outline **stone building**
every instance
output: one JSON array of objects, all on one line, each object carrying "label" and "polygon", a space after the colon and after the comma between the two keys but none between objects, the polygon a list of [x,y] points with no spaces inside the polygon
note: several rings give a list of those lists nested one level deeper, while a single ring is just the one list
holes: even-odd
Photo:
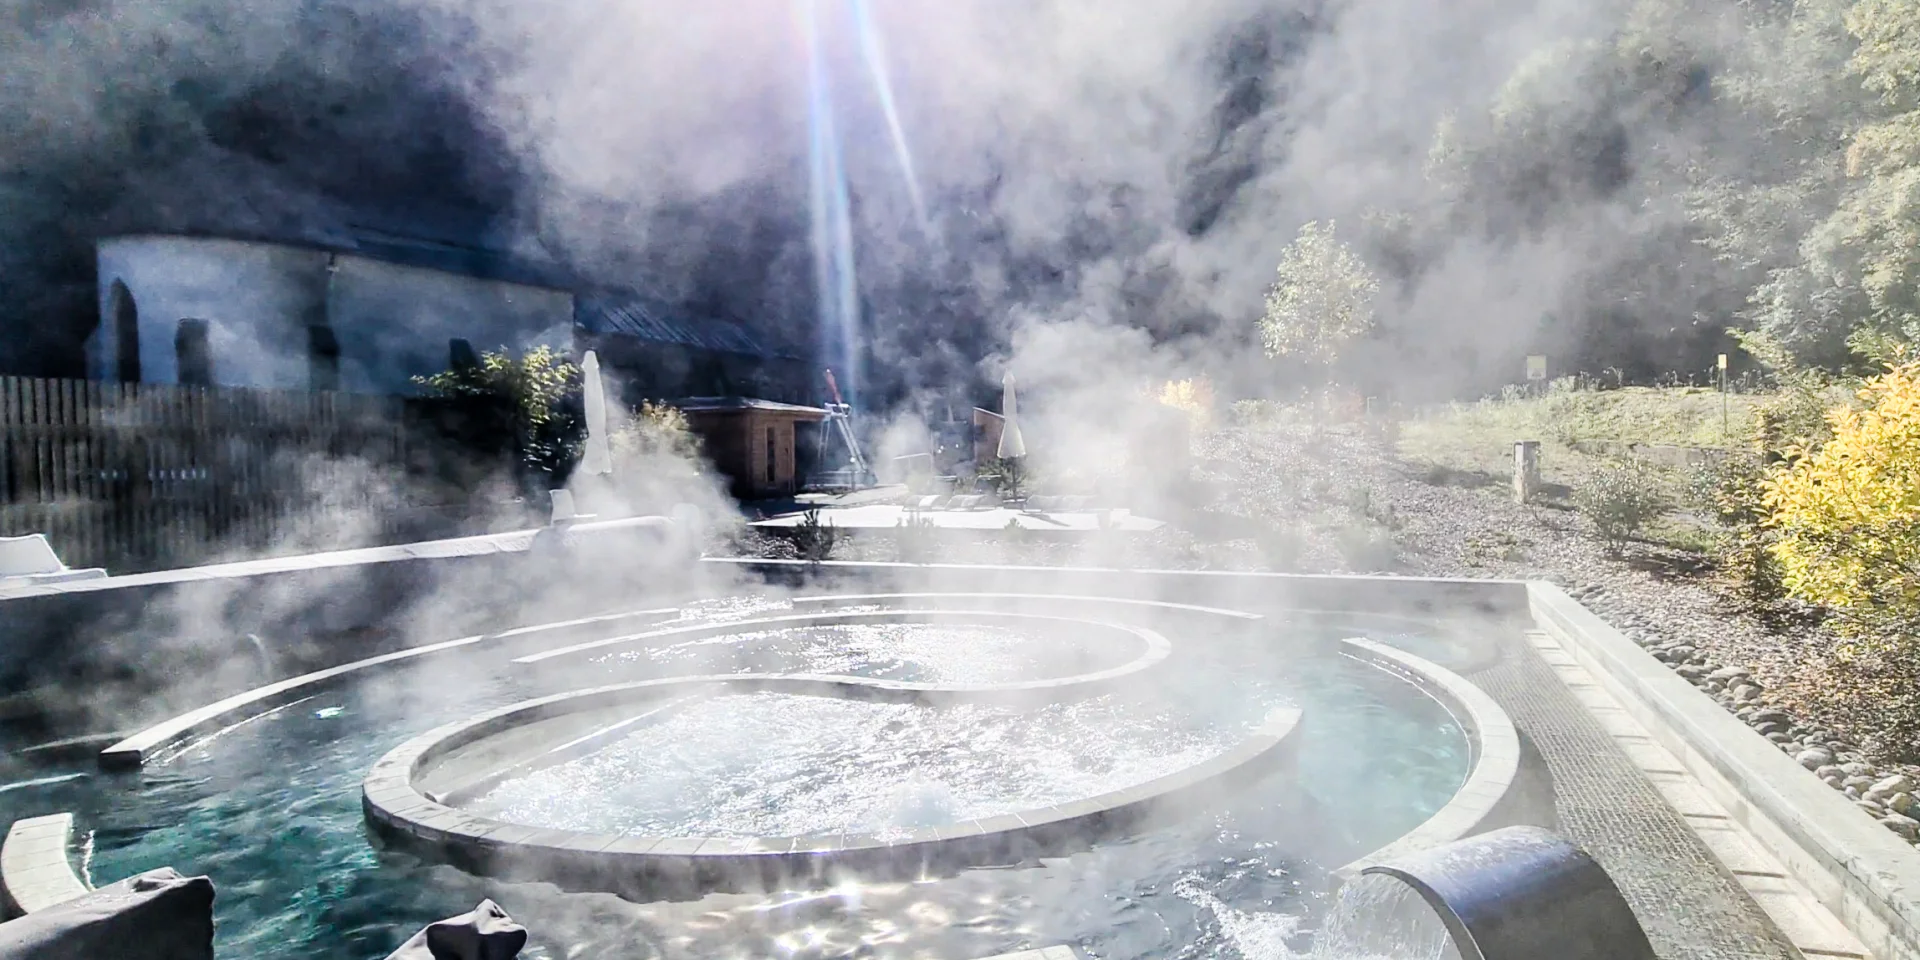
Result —
[{"label": "stone building", "polygon": [[575,292],[583,286],[555,268],[440,242],[356,230],[349,247],[204,236],[144,234],[105,238],[98,243],[99,325],[87,342],[87,372],[92,379],[404,395],[419,392],[414,378],[448,369],[453,341],[463,341],[478,350],[548,346],[576,356],[588,349],[599,349],[606,370],[628,402],[682,395],[748,394],[775,400],[809,400],[811,387],[802,358],[766,348],[738,321],[681,315],[657,298],[630,291]]},{"label": "stone building", "polygon": [[447,369],[450,340],[522,349],[543,343],[563,350],[571,346],[574,296],[560,279],[499,259],[420,241],[369,237],[344,249],[218,237],[138,235],[106,238],[97,244],[101,323],[88,343],[88,373],[94,379],[394,394],[418,392],[411,378]]},{"label": "stone building", "polygon": [[745,392],[775,400],[809,401],[815,391],[801,358],[764,345],[738,320],[674,308],[636,283],[607,284],[576,275],[481,211],[430,206],[362,208],[323,197],[271,166],[214,150],[176,168],[151,172],[132,203],[107,215],[95,246],[98,323],[85,342],[85,372],[92,379],[399,394],[419,391],[412,378],[448,369],[456,339],[478,350],[548,346],[576,355],[594,347],[629,399]]}]

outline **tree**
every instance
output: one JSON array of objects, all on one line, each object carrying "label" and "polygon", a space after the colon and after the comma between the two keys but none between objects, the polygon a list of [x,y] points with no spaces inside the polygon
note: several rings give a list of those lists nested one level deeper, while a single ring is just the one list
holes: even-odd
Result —
[{"label": "tree", "polygon": [[1380,283],[1366,263],[1335,236],[1334,223],[1315,222],[1303,225],[1295,239],[1287,245],[1277,270],[1278,278],[1267,294],[1264,313],[1258,324],[1267,357],[1297,358],[1323,368],[1331,368],[1345,344],[1371,331],[1375,323],[1374,302]]},{"label": "tree", "polygon": [[1911,3],[1865,0],[1851,5],[1825,0],[1796,7],[1791,30],[1780,37],[1785,62],[1799,64],[1785,78],[1779,95],[1754,99],[1779,121],[1781,152],[1794,156],[1794,145],[1813,145],[1814,155],[1801,163],[1798,177],[1747,192],[1757,199],[1771,189],[1763,201],[1749,204],[1745,224],[1792,242],[1795,257],[1772,269],[1754,294],[1750,314],[1756,326],[1792,349],[1802,362],[1829,367],[1848,365],[1848,350],[1864,341],[1913,340],[1920,336],[1920,269],[1909,253],[1920,240],[1920,78],[1920,14]]},{"label": "tree", "polygon": [[476,364],[413,379],[435,395],[450,397],[499,397],[513,402],[516,436],[525,465],[556,479],[566,471],[576,457],[582,426],[577,412],[566,402],[580,390],[581,369],[552,348],[542,345],[516,359],[505,347],[485,353]]}]

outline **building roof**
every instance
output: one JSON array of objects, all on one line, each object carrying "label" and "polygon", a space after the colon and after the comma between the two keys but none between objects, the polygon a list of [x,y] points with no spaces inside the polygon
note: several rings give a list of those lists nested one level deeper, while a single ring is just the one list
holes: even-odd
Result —
[{"label": "building roof", "polygon": [[514,249],[511,234],[497,228],[494,217],[484,211],[414,203],[409,210],[380,209],[343,203],[293,179],[271,165],[239,153],[208,147],[171,165],[131,172],[121,200],[99,220],[99,237],[157,235],[223,239],[315,249],[496,281],[566,290],[580,286],[576,278],[545,254]]},{"label": "building roof", "polygon": [[573,278],[557,265],[493,249],[403,235],[354,223],[346,227],[352,244],[339,251],[399,265],[417,267],[483,279],[563,290],[574,288]]},{"label": "building roof", "polygon": [[743,325],[721,317],[690,318],[679,313],[657,298],[641,294],[582,296],[576,300],[576,323],[597,334],[619,334],[653,342],[682,345],[709,351],[722,352],[762,358],[801,359],[784,352],[767,348]]},{"label": "building roof", "polygon": [[715,413],[757,411],[782,413],[819,419],[825,418],[829,412],[823,408],[791,404],[745,397],[692,397],[669,401],[669,405],[689,413]]}]

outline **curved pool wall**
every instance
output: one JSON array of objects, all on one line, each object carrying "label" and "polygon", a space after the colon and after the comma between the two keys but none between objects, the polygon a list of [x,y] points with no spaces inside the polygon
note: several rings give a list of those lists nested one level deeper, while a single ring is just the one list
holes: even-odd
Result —
[{"label": "curved pool wall", "polygon": [[[1246,738],[1226,752],[1184,770],[1103,795],[882,838],[840,834],[804,837],[717,838],[610,835],[522,826],[477,816],[441,801],[456,793],[471,794],[531,767],[564,762],[624,733],[635,718],[608,726],[567,728],[562,747],[507,761],[482,743],[538,723],[554,725],[613,706],[660,704],[677,692],[714,696],[753,690],[857,700],[940,705],[987,703],[1030,706],[1094,697],[1146,676],[1172,653],[1168,639],[1147,627],[1034,613],[929,609],[816,613],[697,624],[557,648],[514,661],[566,665],[652,643],[818,627],[878,624],[1021,625],[1073,631],[1082,642],[1131,647],[1133,655],[1115,667],[1067,677],[986,684],[923,683],[845,676],[727,674],[664,678],[549,696],[448,725],[407,742],[378,761],[363,783],[363,806],[370,824],[391,841],[483,874],[549,880],[566,886],[628,894],[683,894],[704,889],[762,889],[843,870],[880,878],[906,878],[1055,854],[1126,832],[1174,804],[1194,804],[1208,791],[1230,790],[1272,772],[1291,758],[1288,736],[1298,726],[1298,710],[1275,710]],[[448,762],[458,751],[471,746],[485,759],[479,765]]]},{"label": "curved pool wall", "polygon": [[[363,804],[369,823],[388,840],[483,875],[553,882],[566,888],[599,890],[629,896],[685,896],[708,890],[762,890],[852,873],[866,879],[909,880],[976,867],[1017,863],[1041,856],[1054,856],[1133,831],[1171,809],[1190,809],[1287,767],[1301,711],[1277,709],[1236,746],[1197,765],[1129,787],[1069,802],[885,836],[830,834],[812,836],[729,838],[601,834],[525,826],[479,816],[439,803],[416,787],[417,780],[446,754],[550,709],[584,708],[655,692],[628,686],[549,698],[430,732],[397,748],[376,764],[364,783]],[[822,684],[808,677],[808,695],[833,696],[871,691],[856,683]],[[788,678],[755,678],[746,686],[768,690],[768,683]],[[705,681],[708,686],[726,688],[733,683]]]},{"label": "curved pool wall", "polygon": [[[104,700],[97,713],[129,714],[160,701],[172,707],[214,700],[258,685],[385,653],[431,638],[480,633],[501,620],[560,619],[677,595],[721,571],[698,564],[673,521],[663,517],[636,517],[571,525],[568,550],[532,553],[540,529],[256,560],[0,590],[0,718],[67,719],[79,704]],[[610,552],[658,558],[640,570],[601,562]],[[274,661],[256,668],[255,645],[248,637],[262,638]]]},{"label": "curved pool wall", "polygon": [[221,729],[248,716],[340,684],[356,681],[374,672],[414,665],[437,656],[478,653],[489,649],[563,639],[573,632],[597,632],[612,624],[625,622],[652,623],[671,618],[678,608],[655,608],[538,624],[433,643],[366,658],[260,686],[161,721],[124,737],[99,751],[98,762],[104,770],[136,769],[157,753],[197,735]]},{"label": "curved pool wall", "polygon": [[1357,875],[1374,864],[1499,828],[1528,822],[1530,812],[1518,808],[1524,754],[1519,733],[1509,716],[1490,696],[1454,672],[1378,641],[1355,638],[1341,641],[1346,654],[1399,677],[1426,691],[1449,712],[1466,736],[1471,752],[1466,780],[1441,810],[1396,840],[1340,868],[1335,875],[1346,877]]},{"label": "curved pool wall", "polygon": [[74,867],[69,855],[74,819],[69,812],[14,821],[0,842],[0,919],[36,912],[86,894],[92,888]]}]

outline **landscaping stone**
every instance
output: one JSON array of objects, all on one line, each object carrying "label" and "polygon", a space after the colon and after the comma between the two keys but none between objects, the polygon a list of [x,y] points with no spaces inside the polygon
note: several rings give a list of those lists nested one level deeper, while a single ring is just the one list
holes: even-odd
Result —
[{"label": "landscaping stone", "polygon": [[1905,839],[1912,841],[1920,838],[1920,820],[1897,814],[1891,814],[1880,819],[1881,823]]},{"label": "landscaping stone", "polygon": [[1872,769],[1868,764],[1857,761],[1843,763],[1841,769],[1850,777],[1858,777],[1865,776],[1871,773]]},{"label": "landscaping stone", "polygon": [[1874,782],[1871,778],[1856,775],[1847,777],[1842,783],[1843,788],[1852,791],[1864,791],[1872,786]]},{"label": "landscaping stone", "polygon": [[1885,801],[1885,805],[1894,812],[1904,815],[1911,815],[1911,811],[1914,801],[1910,793],[1903,792],[1894,794]]},{"label": "landscaping stone", "polygon": [[1913,788],[1913,782],[1903,775],[1895,774],[1873,784],[1867,793],[1870,798],[1877,799],[1885,798],[1901,793],[1909,793]]},{"label": "landscaping stone", "polygon": [[1805,768],[1817,771],[1831,765],[1833,758],[1828,751],[1817,749],[1809,749],[1798,754],[1795,759]]}]

